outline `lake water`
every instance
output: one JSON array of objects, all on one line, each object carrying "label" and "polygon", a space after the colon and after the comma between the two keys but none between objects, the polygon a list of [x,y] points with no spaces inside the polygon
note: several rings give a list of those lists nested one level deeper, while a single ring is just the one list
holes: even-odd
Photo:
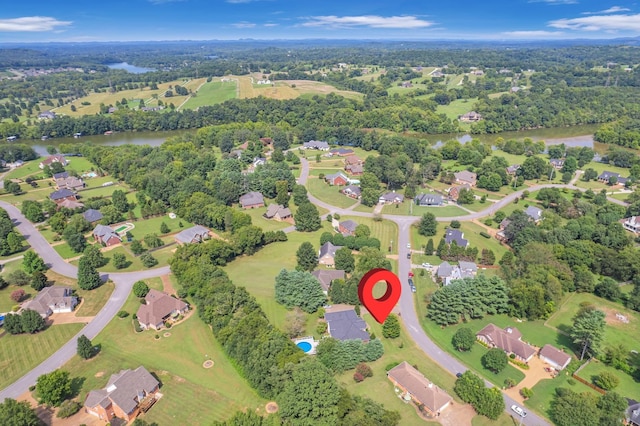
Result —
[{"label": "lake water", "polygon": [[109,64],[107,66],[112,69],[121,69],[134,74],[140,74],[155,71],[155,69],[151,68],[137,67],[139,66],[132,65],[125,62]]},{"label": "lake water", "polygon": [[[599,126],[595,125],[586,125],[563,128],[547,129],[540,129],[517,132],[504,132],[499,134],[487,135],[452,134],[442,135],[422,135],[436,147],[442,146],[443,142],[452,139],[456,139],[463,143],[470,142],[474,137],[485,143],[494,143],[497,138],[501,137],[506,140],[513,139],[521,139],[528,137],[535,141],[544,140],[547,145],[551,145],[563,143],[568,147],[586,146],[594,148],[593,134]],[[129,132],[115,133],[111,135],[104,135],[84,136],[77,139],[71,138],[55,138],[44,141],[34,141],[30,144],[39,155],[48,155],[45,147],[53,145],[57,147],[61,144],[89,142],[96,145],[115,146],[126,144],[160,146],[168,137],[177,136],[189,132],[195,132],[195,130],[180,130],[178,131],[144,132]],[[29,144],[28,140],[22,140],[21,143]]]}]

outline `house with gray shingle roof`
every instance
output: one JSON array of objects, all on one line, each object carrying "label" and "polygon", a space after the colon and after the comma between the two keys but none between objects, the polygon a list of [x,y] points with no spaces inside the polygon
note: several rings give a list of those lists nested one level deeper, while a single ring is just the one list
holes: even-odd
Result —
[{"label": "house with gray shingle roof", "polygon": [[128,422],[136,418],[140,411],[141,405],[148,401],[153,402],[154,397],[159,389],[159,381],[142,366],[134,370],[127,369],[111,376],[105,389],[93,390],[88,394],[84,404],[86,411],[104,421],[110,422],[113,418],[117,417]]},{"label": "house with gray shingle roof", "polygon": [[174,240],[179,244],[200,243],[210,238],[210,231],[206,228],[200,225],[196,225],[182,231],[175,235]]},{"label": "house with gray shingle roof", "polygon": [[398,204],[403,202],[404,200],[404,196],[405,195],[394,192],[387,192],[389,193],[382,194],[379,198],[379,204]]},{"label": "house with gray shingle roof", "polygon": [[91,223],[96,222],[102,219],[103,217],[102,213],[100,211],[93,209],[88,209],[83,213],[83,217],[89,222]]},{"label": "house with gray shingle roof", "polygon": [[528,216],[536,223],[542,219],[542,215],[543,211],[541,209],[534,206],[530,206],[526,208],[525,213]]},{"label": "house with gray shingle roof", "polygon": [[77,298],[73,296],[73,292],[70,287],[56,286],[44,287],[41,291],[40,290],[33,300],[27,303],[23,308],[34,310],[40,314],[45,319],[54,313],[67,313],[72,312],[77,303]]},{"label": "house with gray shingle roof", "polygon": [[334,266],[334,259],[336,251],[344,247],[341,246],[334,246],[331,242],[327,242],[321,246],[319,252],[319,263],[330,267]]},{"label": "house with gray shingle roof", "polygon": [[356,228],[358,225],[355,221],[351,220],[346,220],[339,223],[339,232],[344,236],[354,236]]},{"label": "house with gray shingle roof", "polygon": [[100,224],[97,224],[93,232],[94,239],[99,242],[107,246],[111,246],[117,244],[121,242],[121,238],[111,227]]},{"label": "house with gray shingle roof", "polygon": [[312,272],[312,274],[320,283],[324,293],[327,294],[333,280],[338,279],[345,279],[345,270],[332,270],[320,269]]},{"label": "house with gray shingle roof", "polygon": [[445,233],[445,240],[446,244],[450,245],[454,240],[458,246],[466,248],[468,245],[468,240],[464,239],[464,233],[458,230],[459,229],[448,228]]},{"label": "house with gray shingle roof", "polygon": [[245,209],[250,209],[264,206],[264,196],[259,192],[253,191],[243,195],[239,199],[240,205]]},{"label": "house with gray shingle roof", "polygon": [[53,202],[59,203],[66,199],[73,200],[77,200],[76,195],[74,192],[66,188],[65,188],[58,190],[51,193],[49,197]]},{"label": "house with gray shingle roof", "polygon": [[328,142],[311,140],[311,141],[303,143],[303,148],[310,149],[325,151],[329,151],[329,146]]},{"label": "house with gray shingle roof", "polygon": [[605,171],[597,177],[598,181],[604,183],[609,184],[611,177],[615,177],[616,181],[616,184],[622,184],[622,185],[626,184],[626,183],[628,179],[623,177],[618,173],[607,171]]},{"label": "house with gray shingle roof", "polygon": [[282,205],[272,203],[268,206],[267,211],[262,215],[267,219],[274,219],[278,221],[281,221],[292,217],[292,213],[288,207],[286,208]]},{"label": "house with gray shingle roof", "polygon": [[334,338],[341,341],[348,340],[359,339],[365,342],[370,341],[370,334],[366,331],[367,327],[366,322],[356,314],[354,309],[338,312],[325,313],[325,320],[327,321],[329,334]]},{"label": "house with gray shingle roof", "polygon": [[361,196],[361,188],[355,185],[349,185],[343,189],[342,193],[350,197],[355,199],[359,199]]},{"label": "house with gray shingle roof", "polygon": [[443,197],[438,194],[421,194],[416,196],[414,202],[415,200],[416,205],[421,206],[439,206],[443,204]]}]

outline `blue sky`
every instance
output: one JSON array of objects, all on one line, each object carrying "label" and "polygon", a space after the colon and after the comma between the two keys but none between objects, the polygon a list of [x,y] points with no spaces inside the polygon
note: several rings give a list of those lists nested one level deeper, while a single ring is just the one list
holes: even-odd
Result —
[{"label": "blue sky", "polygon": [[0,42],[65,41],[194,40],[255,38],[260,39],[303,39],[307,38],[376,39],[545,39],[610,38],[640,35],[640,5],[636,2],[592,0],[520,0],[502,1],[480,0],[386,0],[348,1],[324,0],[316,1],[294,0],[115,0],[106,1],[78,0],[24,0],[7,2],[0,8]]}]

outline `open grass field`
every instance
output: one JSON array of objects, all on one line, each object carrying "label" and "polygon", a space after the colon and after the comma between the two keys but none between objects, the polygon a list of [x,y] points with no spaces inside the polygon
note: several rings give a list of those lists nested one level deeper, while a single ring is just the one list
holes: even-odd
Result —
[{"label": "open grass field", "polygon": [[39,167],[40,162],[45,159],[45,157],[41,157],[34,160],[28,161],[20,167],[14,169],[8,172],[4,179],[6,180],[15,179],[22,179],[34,174],[42,174],[42,171]]},{"label": "open grass field", "polygon": [[[617,303],[612,302],[588,293],[574,293],[569,295],[560,308],[551,316],[547,322],[550,325],[566,333],[569,331],[573,323],[573,318],[579,309],[580,303],[585,302],[591,303],[598,309],[603,311],[607,314],[606,319],[607,325],[605,329],[604,337],[602,347],[617,345],[622,345],[626,347],[630,350],[635,350],[640,352],[640,343],[637,338],[640,334],[640,318],[636,312],[632,311]],[[616,312],[625,316],[630,321],[626,324],[616,318]]]},{"label": "open grass field", "polygon": [[[10,312],[14,306],[19,305],[10,298],[11,293],[16,290],[20,289],[24,290],[26,294],[24,300],[29,300],[33,298],[38,293],[28,285],[21,287],[13,285],[9,285],[9,286],[1,290],[0,291],[0,313]],[[2,274],[5,279],[7,274],[7,273],[6,272]],[[13,262],[15,263],[20,264],[20,262]]]},{"label": "open grass field", "polygon": [[[197,314],[193,314],[190,318],[168,330],[157,333],[162,337],[156,340],[154,331],[134,333],[131,316],[124,319],[114,318],[100,335],[93,339],[93,343],[101,345],[101,352],[93,359],[85,361],[76,356],[63,367],[75,377],[85,378],[78,400],[82,401],[90,390],[105,387],[110,375],[126,368],[136,368],[141,365],[157,375],[162,383],[161,390],[164,396],[143,418],[147,421],[162,424],[209,424],[216,420],[224,420],[237,410],[246,408],[251,410],[264,409],[264,403],[239,375],[223,353],[208,327],[198,318]],[[131,294],[123,309],[131,314],[135,313],[140,305],[136,297]],[[201,364],[208,359],[215,363],[212,369],[204,369]],[[163,337],[166,331],[170,333],[170,337]]]},{"label": "open grass field", "polygon": [[640,385],[628,374],[614,368],[606,365],[596,359],[592,359],[587,366],[582,369],[578,374],[578,376],[593,384],[595,377],[605,371],[614,375],[620,380],[620,384],[613,390],[626,398],[632,399],[637,401],[640,400]]},{"label": "open grass field", "polygon": [[314,81],[302,80],[287,80],[282,82],[283,83],[288,85],[296,91],[301,97],[306,96],[325,95],[330,93],[334,93],[349,99],[355,99],[362,100],[364,96],[362,93],[338,89],[333,86],[323,83]]},{"label": "open grass field", "polygon": [[115,285],[111,282],[106,282],[99,287],[93,290],[83,290],[76,287],[76,291],[78,295],[82,300],[82,303],[80,307],[76,309],[76,316],[80,317],[85,316],[93,316],[97,315],[111,295],[115,287]]},{"label": "open grass field", "polygon": [[[312,243],[315,249],[319,249],[319,243],[322,232],[332,231],[329,222],[323,221],[321,230],[311,233],[304,233],[296,232],[288,234],[289,241],[285,242],[274,243],[266,246],[251,257],[243,256],[228,264],[224,269],[236,286],[244,286],[255,297],[261,306],[270,322],[280,329],[284,327],[287,309],[275,301],[275,293],[274,288],[275,278],[282,269],[293,270],[296,265],[296,258],[295,253],[302,242],[308,241]],[[315,333],[315,327],[311,330],[306,330],[312,334]]]},{"label": "open grass field", "polygon": [[7,334],[0,338],[0,388],[3,388],[10,384],[34,367],[46,359],[83,328],[83,324],[66,324],[52,326],[41,332],[31,335],[32,334],[11,335]]},{"label": "open grass field", "polygon": [[478,99],[460,99],[453,101],[447,105],[439,105],[436,110],[436,113],[440,114],[443,113],[450,119],[457,120],[459,115],[462,115],[472,110],[475,103]]},{"label": "open grass field", "polygon": [[116,183],[116,184],[104,187],[100,186],[80,191],[78,193],[80,199],[86,199],[94,197],[111,197],[114,191],[118,189],[125,192],[129,191],[129,187],[127,185],[123,184]]},{"label": "open grass field", "polygon": [[398,251],[397,243],[398,239],[398,228],[395,223],[387,220],[376,222],[372,218],[358,217],[341,216],[340,221],[350,219],[359,224],[367,225],[371,231],[371,237],[377,238],[381,243],[381,251],[388,253],[387,249],[390,242],[393,241],[393,249],[391,253],[396,254]]},{"label": "open grass field", "polygon": [[[147,106],[157,105],[157,101],[154,98],[155,95],[166,104],[172,103],[177,106],[186,100],[188,96],[176,96],[175,91],[173,97],[167,98],[164,95],[170,86],[179,85],[194,91],[207,80],[204,78],[187,80],[182,79],[158,84],[158,90],[152,90],[148,87],[140,89],[125,90],[112,93],[108,91],[90,94],[62,107],[53,109],[58,114],[63,114],[71,116],[92,115],[100,112],[100,103],[107,105],[115,105],[116,101],[121,101],[123,98],[129,101],[135,101],[131,104],[137,107],[140,99],[144,100]],[[75,105],[76,111],[71,111],[71,105]],[[82,105],[82,102],[89,102],[91,105]]]},{"label": "open grass field", "polygon": [[53,247],[56,252],[64,259],[68,259],[82,255],[82,253],[77,253],[73,251],[69,245],[65,242],[61,243],[63,244],[58,244],[54,246]]},{"label": "open grass field", "polygon": [[236,97],[237,87],[237,83],[234,81],[225,82],[217,81],[213,81],[204,84],[197,92],[197,96],[193,97],[193,96],[183,105],[182,109],[195,109],[201,106],[214,105]]},{"label": "open grass field", "polygon": [[600,394],[594,390],[563,373],[554,378],[544,379],[540,381],[532,388],[533,392],[533,396],[529,399],[525,401],[525,406],[545,415],[547,418],[551,417],[551,404],[555,395],[555,389],[559,387],[567,388],[575,392],[580,393],[584,392],[599,396]]}]

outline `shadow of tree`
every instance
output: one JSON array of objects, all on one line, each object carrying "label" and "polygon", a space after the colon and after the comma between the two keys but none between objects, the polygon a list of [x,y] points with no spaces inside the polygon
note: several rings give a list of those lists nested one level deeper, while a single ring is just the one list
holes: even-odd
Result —
[{"label": "shadow of tree", "polygon": [[74,398],[78,396],[86,379],[85,377],[75,377],[71,379],[71,393],[70,398]]}]

